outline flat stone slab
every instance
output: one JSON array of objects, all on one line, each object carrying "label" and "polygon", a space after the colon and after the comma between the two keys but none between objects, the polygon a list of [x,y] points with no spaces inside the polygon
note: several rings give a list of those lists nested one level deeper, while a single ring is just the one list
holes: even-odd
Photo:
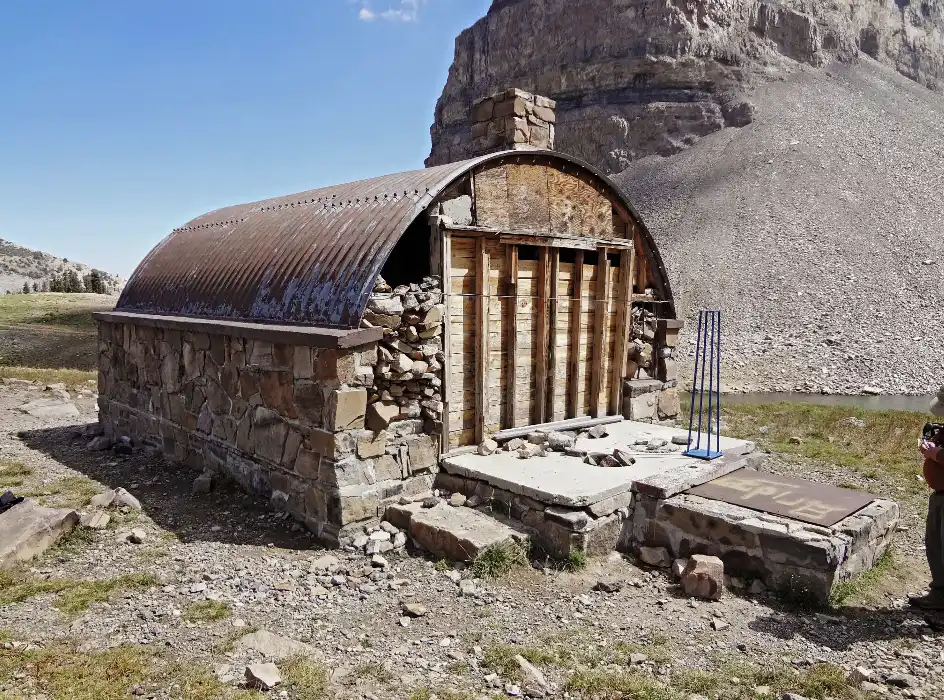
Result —
[{"label": "flat stone slab", "polygon": [[491,517],[473,509],[464,507],[453,507],[447,504],[441,504],[433,508],[424,508],[412,509],[408,530],[411,536],[419,546],[435,555],[455,561],[471,561],[483,550],[492,545],[522,539],[525,534]]},{"label": "flat stone slab", "polygon": [[19,410],[35,417],[48,418],[78,418],[80,414],[79,410],[71,400],[55,398],[39,398],[22,405]]},{"label": "flat stone slab", "polygon": [[27,500],[0,514],[0,570],[11,568],[16,562],[28,560],[40,555],[65,535],[72,531],[79,521],[79,517],[76,511],[68,509],[52,509],[39,506],[36,502]]},{"label": "flat stone slab", "polygon": [[[516,453],[500,451],[488,456],[469,453],[443,458],[443,468],[447,473],[483,481],[494,487],[532,498],[543,503],[573,508],[583,508],[634,489],[637,483],[669,481],[682,485],[676,493],[696,485],[685,477],[699,475],[695,480],[700,483],[721,475],[718,469],[720,460],[715,460],[713,469],[704,461],[683,456],[680,452],[668,453],[652,453],[633,444],[643,436],[671,441],[672,437],[684,432],[674,428],[630,421],[606,425],[610,434],[603,438],[578,440],[577,447],[596,452],[609,452],[618,447],[636,458],[636,465],[621,468],[597,467],[583,463],[582,459],[555,452],[543,457],[520,459]],[[723,437],[720,444],[731,462],[737,461],[737,466],[728,467],[728,471],[744,466],[741,457],[754,449],[753,443]]]},{"label": "flat stone slab", "polygon": [[265,658],[278,661],[295,656],[310,656],[314,650],[310,645],[285,637],[278,635],[267,630],[262,629],[255,632],[250,633],[240,638],[238,644],[239,648],[256,652]]}]

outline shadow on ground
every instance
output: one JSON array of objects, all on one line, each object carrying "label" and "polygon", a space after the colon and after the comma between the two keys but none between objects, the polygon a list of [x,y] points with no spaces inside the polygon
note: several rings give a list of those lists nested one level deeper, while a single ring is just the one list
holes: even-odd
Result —
[{"label": "shadow on ground", "polygon": [[120,456],[110,451],[90,453],[80,425],[22,431],[17,435],[28,447],[43,453],[62,464],[110,488],[124,487],[139,500],[145,513],[157,526],[173,534],[182,542],[200,541],[263,546],[272,545],[283,549],[306,550],[323,549],[313,535],[289,517],[271,510],[265,498],[246,494],[233,483],[218,483],[211,494],[192,495],[192,484],[199,472],[171,462],[158,455],[151,455],[136,449],[132,455]]}]

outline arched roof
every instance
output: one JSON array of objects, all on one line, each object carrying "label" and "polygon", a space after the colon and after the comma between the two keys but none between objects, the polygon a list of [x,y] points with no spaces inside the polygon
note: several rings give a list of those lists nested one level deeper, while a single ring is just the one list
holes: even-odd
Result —
[{"label": "arched roof", "polygon": [[263,323],[296,324],[334,328],[357,328],[375,281],[392,250],[411,223],[430,206],[438,195],[477,166],[504,159],[554,161],[583,169],[638,221],[648,245],[647,255],[664,298],[671,301],[668,279],[651,236],[621,192],[610,180],[590,166],[568,156],[550,151],[507,151],[460,162],[324,188],[216,210],[195,219],[170,234],[149,253],[133,273],[120,297],[115,311]]}]

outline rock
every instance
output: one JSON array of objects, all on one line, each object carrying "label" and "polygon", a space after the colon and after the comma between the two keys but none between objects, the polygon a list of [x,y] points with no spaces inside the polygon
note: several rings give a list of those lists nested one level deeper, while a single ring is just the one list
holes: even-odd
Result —
[{"label": "rock", "polygon": [[262,664],[252,664],[246,667],[245,674],[247,685],[252,688],[256,688],[264,691],[269,690],[277,686],[281,683],[281,676],[279,670],[275,664],[271,663],[264,663]]},{"label": "rock", "polygon": [[382,556],[378,554],[372,556],[371,561],[372,566],[384,569],[389,567],[389,561]]},{"label": "rock", "polygon": [[463,494],[457,492],[451,495],[449,501],[450,505],[454,507],[461,507],[465,505],[467,501],[467,497]]},{"label": "rock", "polygon": [[368,537],[369,541],[380,542],[390,541],[392,538],[391,533],[383,530],[378,530],[369,534]]},{"label": "rock", "polygon": [[205,472],[193,481],[192,488],[192,494],[197,495],[207,494],[211,492],[213,487],[213,474],[209,472]]},{"label": "rock", "polygon": [[556,451],[563,452],[573,447],[577,438],[571,433],[556,431],[547,432],[546,439],[546,444],[549,449]]},{"label": "rock", "polygon": [[799,445],[803,443],[803,439],[801,437],[797,436],[792,436],[788,438],[788,442],[791,444]]},{"label": "rock", "polygon": [[520,438],[514,438],[505,443],[504,448],[506,451],[513,452],[517,451],[526,444],[525,441]]},{"label": "rock", "polygon": [[427,610],[424,605],[417,603],[405,603],[400,607],[404,615],[411,618],[417,618],[425,616],[427,614]]},{"label": "rock", "polygon": [[133,454],[133,449],[130,443],[120,442],[113,446],[112,450],[114,454],[125,456]]},{"label": "rock", "polygon": [[894,687],[903,688],[914,688],[918,687],[919,683],[916,677],[912,675],[903,673],[895,673],[886,678],[886,684]]},{"label": "rock", "polygon": [[847,677],[847,682],[851,685],[856,687],[860,686],[863,682],[870,681],[873,674],[871,670],[865,667],[859,666],[850,671]]},{"label": "rock", "polygon": [[679,579],[681,578],[683,572],[689,561],[689,558],[679,558],[675,559],[672,565],[672,573],[674,578]]},{"label": "rock", "polygon": [[610,434],[606,425],[595,425],[590,428],[587,432],[589,438],[596,439],[605,438]]},{"label": "rock", "polygon": [[716,631],[721,631],[730,627],[730,624],[720,618],[713,618],[711,624],[712,628]]},{"label": "rock", "polygon": [[840,425],[845,425],[857,428],[863,428],[866,426],[866,422],[859,418],[854,416],[850,416],[837,422]]},{"label": "rock", "polygon": [[395,535],[401,530],[391,523],[387,521],[382,521],[380,524],[380,529],[393,535]]},{"label": "rock", "polygon": [[295,656],[310,656],[314,650],[310,645],[285,637],[275,634],[267,630],[263,629],[245,635],[238,640],[237,647],[242,650],[255,652],[268,659],[279,661]]},{"label": "rock", "polygon": [[663,547],[656,547],[642,546],[639,550],[639,556],[640,560],[649,565],[664,568],[671,566],[672,562],[671,554]]},{"label": "rock", "polygon": [[336,556],[328,554],[330,555],[324,555],[311,562],[310,567],[311,571],[330,571],[336,569],[339,565],[339,560]]},{"label": "rock", "polygon": [[885,393],[882,388],[873,386],[865,386],[861,389],[861,393],[865,395],[881,395]]},{"label": "rock", "polygon": [[115,496],[111,503],[114,508],[125,506],[134,510],[141,511],[142,507],[138,499],[123,488],[119,488],[115,490]]},{"label": "rock", "polygon": [[458,582],[460,595],[465,596],[470,596],[475,594],[477,590],[476,586],[473,580],[469,579],[463,579]]},{"label": "rock", "polygon": [[16,563],[26,561],[40,555],[53,545],[62,537],[72,531],[79,521],[79,516],[74,510],[45,508],[30,500],[26,500],[0,514],[0,570],[7,570]]},{"label": "rock", "polygon": [[517,454],[520,459],[528,459],[539,456],[544,455],[544,449],[543,445],[531,443],[525,443],[517,450]]},{"label": "rock", "polygon": [[112,446],[112,441],[106,436],[102,435],[94,438],[87,444],[87,449],[91,451],[104,451],[109,450]]},{"label": "rock", "polygon": [[606,593],[617,593],[625,586],[625,579],[616,578],[612,578],[607,578],[598,580],[595,586],[596,590]]},{"label": "rock", "polygon": [[669,443],[665,439],[656,437],[649,439],[647,447],[647,451],[655,451],[663,448]]},{"label": "rock", "polygon": [[426,509],[430,509],[435,507],[440,504],[440,499],[435,496],[430,496],[423,499],[422,503],[422,507]]},{"label": "rock", "polygon": [[535,431],[527,434],[527,442],[532,444],[539,445],[545,445],[548,441],[548,437],[546,433],[539,431]]},{"label": "rock", "polygon": [[481,498],[478,495],[474,494],[472,496],[468,497],[465,503],[466,507],[473,508],[477,508],[482,502]]},{"label": "rock", "polygon": [[406,545],[407,538],[406,533],[400,532],[395,535],[392,543],[394,548],[400,548]]},{"label": "rock", "polygon": [[143,544],[147,536],[145,530],[138,528],[134,528],[136,529],[132,529],[127,538],[128,541],[133,544]]},{"label": "rock", "polygon": [[767,589],[766,585],[759,579],[755,579],[748,588],[748,592],[752,595],[758,596],[766,593]]},{"label": "rock", "polygon": [[780,696],[780,700],[809,700],[805,696],[801,696],[801,695],[789,692],[786,692]]},{"label": "rock", "polygon": [[623,467],[629,467],[634,465],[636,461],[634,457],[627,452],[618,448],[615,448],[611,456]]},{"label": "rock", "polygon": [[368,405],[366,413],[366,425],[367,429],[378,433],[386,429],[392,421],[399,417],[401,410],[398,404],[390,401],[378,401]]},{"label": "rock", "polygon": [[79,410],[71,400],[59,396],[54,397],[35,399],[20,406],[19,410],[34,417],[57,419],[67,419],[78,418],[80,414]]},{"label": "rock", "polygon": [[90,501],[90,506],[97,508],[108,508],[113,502],[116,495],[115,491],[110,489],[92,497]]},{"label": "rock", "polygon": [[688,434],[674,434],[671,439],[671,443],[675,445],[686,446],[688,445]]},{"label": "rock", "polygon": [[515,655],[514,660],[518,667],[521,677],[521,687],[526,696],[541,698],[546,696],[550,690],[550,686],[541,671],[528,661],[522,655]]},{"label": "rock", "polygon": [[347,584],[347,577],[343,575],[339,574],[334,574],[331,578],[331,584],[336,587],[343,586]]},{"label": "rock", "polygon": [[681,583],[686,595],[712,600],[721,600],[724,590],[724,566],[722,561],[716,557],[695,554],[691,557],[681,576]]},{"label": "rock", "polygon": [[478,445],[477,453],[482,456],[488,456],[494,454],[498,449],[498,443],[491,439],[486,439]]},{"label": "rock", "polygon": [[102,530],[106,529],[110,521],[111,516],[108,513],[98,510],[82,516],[80,521],[82,525],[90,529],[97,530]]},{"label": "rock", "polygon": [[629,661],[631,665],[638,665],[643,663],[648,660],[648,655],[641,653],[631,653]]}]

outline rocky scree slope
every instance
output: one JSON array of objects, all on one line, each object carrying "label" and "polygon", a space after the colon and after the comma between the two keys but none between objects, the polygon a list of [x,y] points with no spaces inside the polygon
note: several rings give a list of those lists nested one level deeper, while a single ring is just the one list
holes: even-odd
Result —
[{"label": "rocky scree slope", "polygon": [[855,66],[834,66],[828,71],[806,70],[762,86],[752,95],[758,118],[748,128],[724,130],[704,138],[694,147],[670,158],[648,157],[615,176],[655,233],[672,278],[679,314],[688,313],[690,332],[695,325],[695,309],[706,306],[723,308],[726,376],[730,388],[858,393],[868,386],[892,393],[932,393],[944,380],[944,325],[941,320],[944,274],[944,99],[870,60]]},{"label": "rocky scree slope", "polygon": [[615,175],[657,238],[671,276],[679,307],[692,333],[697,307],[718,306],[725,312],[726,383],[730,389],[924,393],[944,381],[944,329],[935,310],[944,298],[944,159],[942,117],[944,113],[944,2],[758,2],[723,0],[687,4],[662,0],[495,0],[487,16],[457,38],[456,59],[436,111],[430,163],[468,155],[467,109],[473,100],[498,88],[518,86],[558,100],[557,147]]},{"label": "rocky scree slope", "polygon": [[[60,258],[48,253],[30,249],[0,238],[0,292],[22,292],[24,281],[32,287],[33,283],[42,284],[43,280],[48,282],[53,274],[61,276],[68,269],[74,269],[80,279],[91,273],[92,268],[86,264]],[[102,272],[106,286],[111,293],[117,293],[124,286],[124,280],[117,276]]]}]

